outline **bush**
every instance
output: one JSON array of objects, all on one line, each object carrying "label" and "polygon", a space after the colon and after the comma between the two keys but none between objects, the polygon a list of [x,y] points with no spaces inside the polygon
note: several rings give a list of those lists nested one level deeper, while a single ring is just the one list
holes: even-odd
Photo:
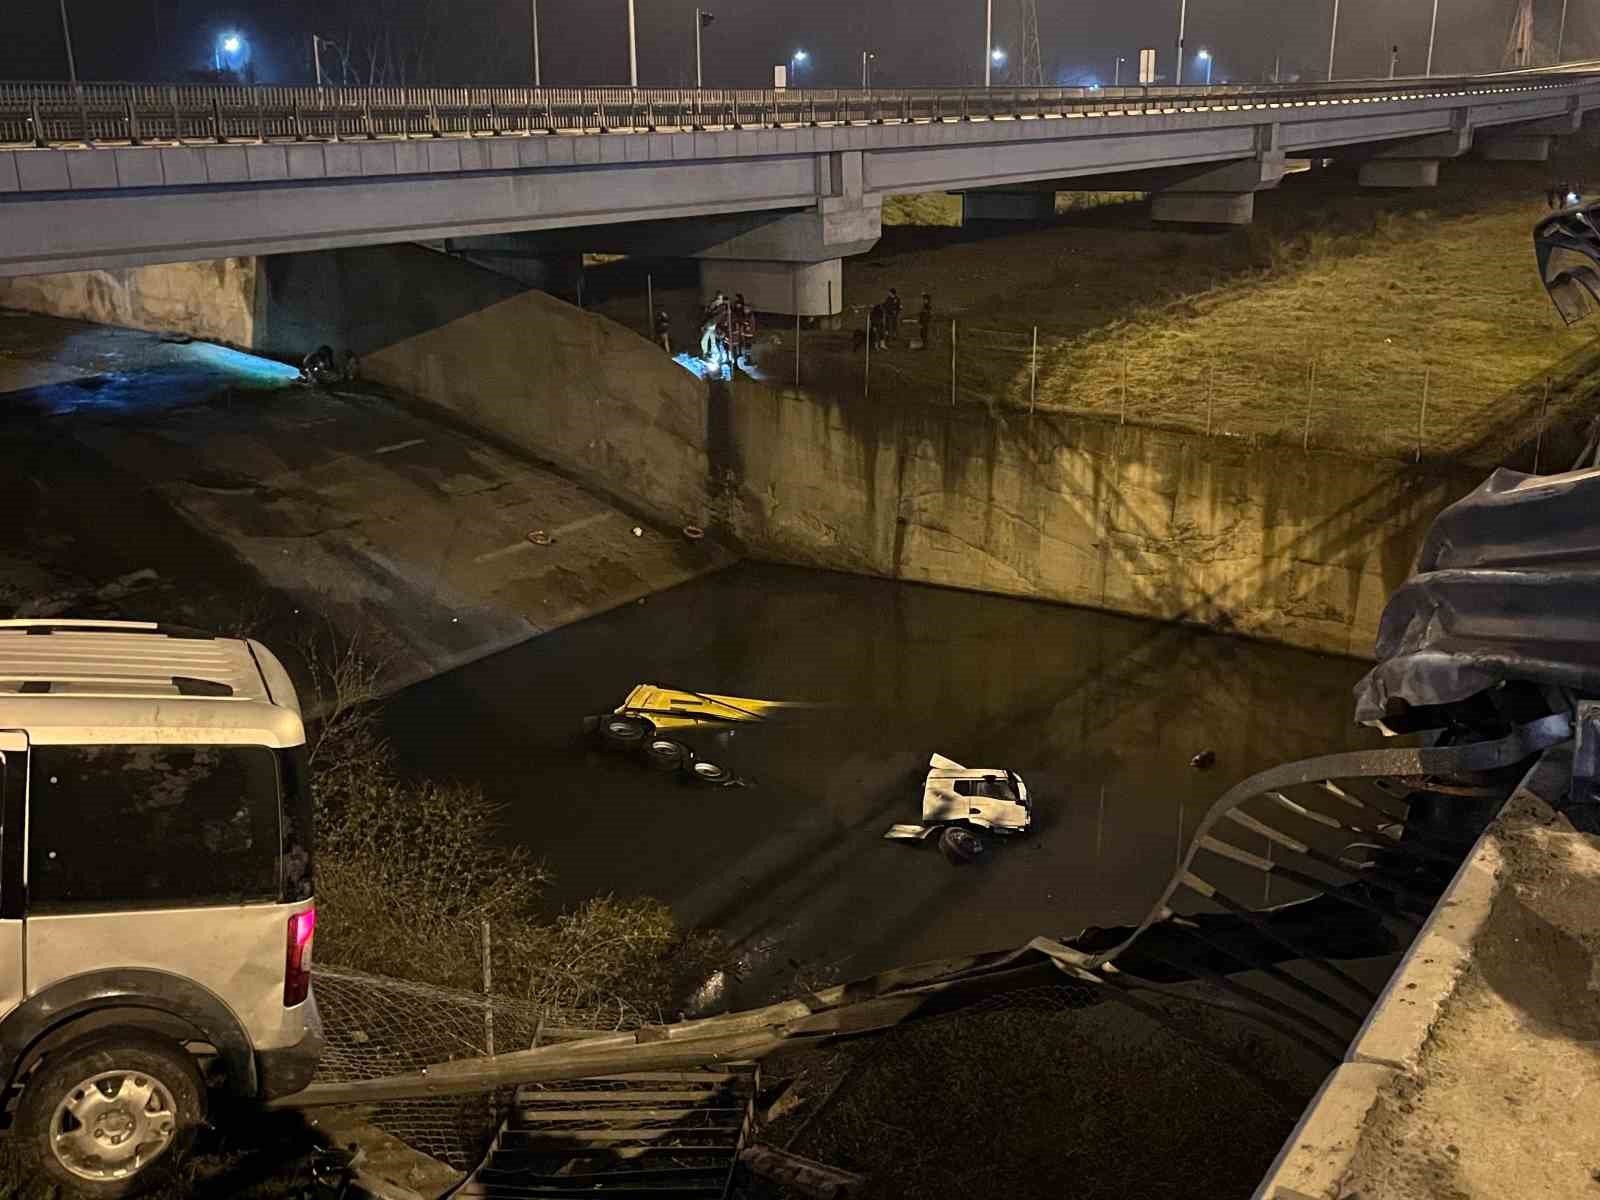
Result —
[{"label": "bush", "polygon": [[318,958],[349,968],[443,986],[482,989],[482,925],[490,922],[494,989],[564,1010],[561,1022],[588,1021],[617,1027],[664,1019],[686,993],[717,967],[723,951],[715,936],[680,930],[666,905],[647,899],[596,898],[552,919],[539,905],[552,874],[520,847],[507,847],[497,835],[498,810],[477,786],[404,778],[379,730],[375,683],[382,669],[354,642],[335,656],[302,650],[315,709],[324,714],[313,729],[310,753],[317,807]]}]

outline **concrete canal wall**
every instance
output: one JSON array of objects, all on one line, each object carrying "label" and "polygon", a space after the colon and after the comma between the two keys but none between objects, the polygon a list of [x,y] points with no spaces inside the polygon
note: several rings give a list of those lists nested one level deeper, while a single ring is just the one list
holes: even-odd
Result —
[{"label": "concrete canal wall", "polygon": [[756,558],[1061,602],[1241,632],[1311,649],[1364,656],[1370,653],[1384,601],[1403,580],[1432,516],[1479,481],[1481,470],[1375,460],[1064,416],[785,395],[746,379],[708,387],[632,332],[483,268],[416,246],[402,245],[0,282],[0,304],[111,323],[178,331],[293,360],[320,342],[358,354],[364,378],[447,412],[457,421],[670,522],[708,526]]},{"label": "concrete canal wall", "polygon": [[1082,605],[1151,618],[1194,622],[1317,650],[1369,655],[1384,602],[1408,573],[1422,536],[1435,514],[1478,482],[1479,471],[1356,459],[1325,453],[1064,417],[788,397],[742,382],[710,412],[710,455],[715,519],[755,557]]}]

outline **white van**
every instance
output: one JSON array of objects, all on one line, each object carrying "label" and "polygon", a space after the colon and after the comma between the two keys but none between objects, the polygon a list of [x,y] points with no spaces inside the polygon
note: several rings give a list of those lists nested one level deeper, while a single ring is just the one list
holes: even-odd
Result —
[{"label": "white van", "polygon": [[310,956],[315,920],[312,891],[312,811],[299,700],[281,663],[260,644],[132,622],[0,621],[0,1067],[10,1131],[31,1167],[78,1195],[124,1197],[154,1183],[204,1116],[209,1086],[254,1099],[286,1095],[309,1083],[321,1049],[321,1030],[310,988]]}]

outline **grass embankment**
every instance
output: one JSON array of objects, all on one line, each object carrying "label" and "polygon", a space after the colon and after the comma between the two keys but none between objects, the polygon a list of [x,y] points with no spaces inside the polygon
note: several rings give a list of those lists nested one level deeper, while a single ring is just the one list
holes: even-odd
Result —
[{"label": "grass embankment", "polygon": [[1566,386],[1589,366],[1590,332],[1565,329],[1537,281],[1529,230],[1544,211],[1544,188],[1571,165],[1494,164],[1468,159],[1448,164],[1438,190],[1399,192],[1360,189],[1352,171],[1291,175],[1277,191],[1259,194],[1254,226],[1219,232],[1153,225],[1141,204],[1105,207],[1011,230],[993,224],[967,230],[891,227],[874,253],[845,262],[845,292],[853,305],[843,334],[805,333],[803,379],[806,388],[860,396],[864,366],[852,332],[872,302],[894,285],[913,313],[921,290],[931,289],[938,315],[930,350],[917,354],[900,345],[872,359],[873,398],[951,402],[950,321],[957,320],[956,384],[959,403],[1026,407],[1033,328],[1040,334],[1039,408],[1102,414],[1131,421],[1205,430],[1237,435],[1303,441],[1310,407],[1310,442],[1366,455],[1415,454],[1421,426],[1422,452],[1493,461],[1542,404],[1545,377],[1554,376],[1552,413],[1583,399],[1583,386]]}]

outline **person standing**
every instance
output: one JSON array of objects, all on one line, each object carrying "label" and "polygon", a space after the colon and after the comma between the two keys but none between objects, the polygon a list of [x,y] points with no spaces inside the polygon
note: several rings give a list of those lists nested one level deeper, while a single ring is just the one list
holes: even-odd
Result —
[{"label": "person standing", "polygon": [[903,310],[903,305],[896,288],[890,288],[885,302],[886,324],[886,332],[888,336],[897,336],[901,317]]},{"label": "person standing", "polygon": [[869,333],[872,349],[880,351],[887,349],[887,344],[885,338],[886,309],[884,304],[879,303],[874,305],[870,311],[869,320]]},{"label": "person standing", "polygon": [[664,308],[658,308],[654,316],[654,337],[667,355],[672,356],[671,337],[671,323],[669,315]]}]

